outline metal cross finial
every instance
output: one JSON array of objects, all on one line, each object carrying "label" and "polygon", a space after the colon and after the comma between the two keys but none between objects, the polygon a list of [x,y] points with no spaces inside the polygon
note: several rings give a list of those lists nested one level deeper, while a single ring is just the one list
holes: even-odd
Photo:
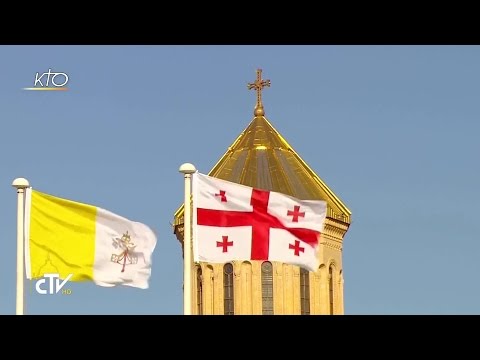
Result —
[{"label": "metal cross finial", "polygon": [[262,101],[262,89],[265,87],[270,87],[272,81],[268,80],[262,80],[262,71],[261,69],[257,69],[257,76],[256,81],[252,83],[248,83],[248,88],[249,90],[253,89],[257,91],[257,102],[255,107],[254,114],[256,116],[262,116],[264,115],[264,111]]}]

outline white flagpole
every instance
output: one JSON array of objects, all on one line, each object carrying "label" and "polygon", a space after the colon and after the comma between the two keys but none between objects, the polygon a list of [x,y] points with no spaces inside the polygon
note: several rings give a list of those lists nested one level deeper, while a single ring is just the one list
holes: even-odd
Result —
[{"label": "white flagpole", "polygon": [[183,242],[184,260],[184,279],[183,283],[184,303],[184,315],[191,315],[192,311],[192,303],[191,272],[192,257],[191,236],[191,175],[197,171],[194,165],[189,163],[185,163],[180,166],[179,171],[184,174],[185,185],[184,202],[184,238]]},{"label": "white flagpole", "polygon": [[17,263],[16,296],[16,315],[24,315],[24,240],[24,199],[25,189],[30,186],[28,180],[21,178],[16,178],[11,185],[17,189]]}]

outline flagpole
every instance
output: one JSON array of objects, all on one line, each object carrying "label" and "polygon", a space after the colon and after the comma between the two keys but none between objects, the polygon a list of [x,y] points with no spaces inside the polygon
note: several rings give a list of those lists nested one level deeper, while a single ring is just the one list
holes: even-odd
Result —
[{"label": "flagpole", "polygon": [[29,182],[24,178],[16,178],[11,185],[17,189],[17,263],[16,296],[16,315],[24,315],[24,239],[24,197],[25,189],[29,186]]},{"label": "flagpole", "polygon": [[180,166],[179,171],[184,174],[185,185],[184,200],[184,238],[183,242],[184,262],[184,279],[183,283],[184,305],[184,315],[191,315],[192,311],[192,303],[191,272],[192,257],[191,236],[191,175],[197,171],[194,165],[189,163],[185,163]]}]

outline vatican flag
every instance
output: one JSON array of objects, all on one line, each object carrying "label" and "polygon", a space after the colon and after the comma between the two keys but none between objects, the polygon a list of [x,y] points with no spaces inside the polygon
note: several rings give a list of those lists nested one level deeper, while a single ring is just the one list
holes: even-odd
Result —
[{"label": "vatican flag", "polygon": [[144,289],[148,288],[148,284],[151,273],[151,259],[157,240],[155,235],[149,227],[141,223],[132,221],[102,208],[53,196],[27,188],[25,203],[25,256],[26,278],[31,279],[41,278],[46,274],[57,273],[60,279],[67,279],[71,281],[92,281],[97,285],[109,287],[124,285]]}]

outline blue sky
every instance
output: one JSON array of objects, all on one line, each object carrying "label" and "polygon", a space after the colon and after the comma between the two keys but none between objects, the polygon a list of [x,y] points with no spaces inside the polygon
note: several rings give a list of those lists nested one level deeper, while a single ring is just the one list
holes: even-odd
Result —
[{"label": "blue sky", "polygon": [[[253,117],[255,93],[246,89],[259,67],[272,84],[262,95],[268,120],[352,211],[353,222],[345,238],[343,255],[345,314],[480,314],[480,267],[476,209],[480,202],[478,157],[480,153],[480,46],[261,46],[0,46],[0,58],[4,69],[0,86],[0,232],[3,244],[0,259],[0,314],[15,314],[16,194],[10,183],[15,177],[25,176],[36,190],[78,201],[90,203],[147,224],[158,233],[149,290],[124,287],[104,288],[88,283],[68,283],[72,295],[42,296],[35,293],[34,283],[26,282],[26,314],[182,314],[182,273],[181,248],[171,230],[172,215],[183,200],[183,179],[177,168],[184,162],[193,162],[201,172],[207,173]],[[35,73],[51,69],[69,74],[69,92],[22,91],[33,84]]]}]

